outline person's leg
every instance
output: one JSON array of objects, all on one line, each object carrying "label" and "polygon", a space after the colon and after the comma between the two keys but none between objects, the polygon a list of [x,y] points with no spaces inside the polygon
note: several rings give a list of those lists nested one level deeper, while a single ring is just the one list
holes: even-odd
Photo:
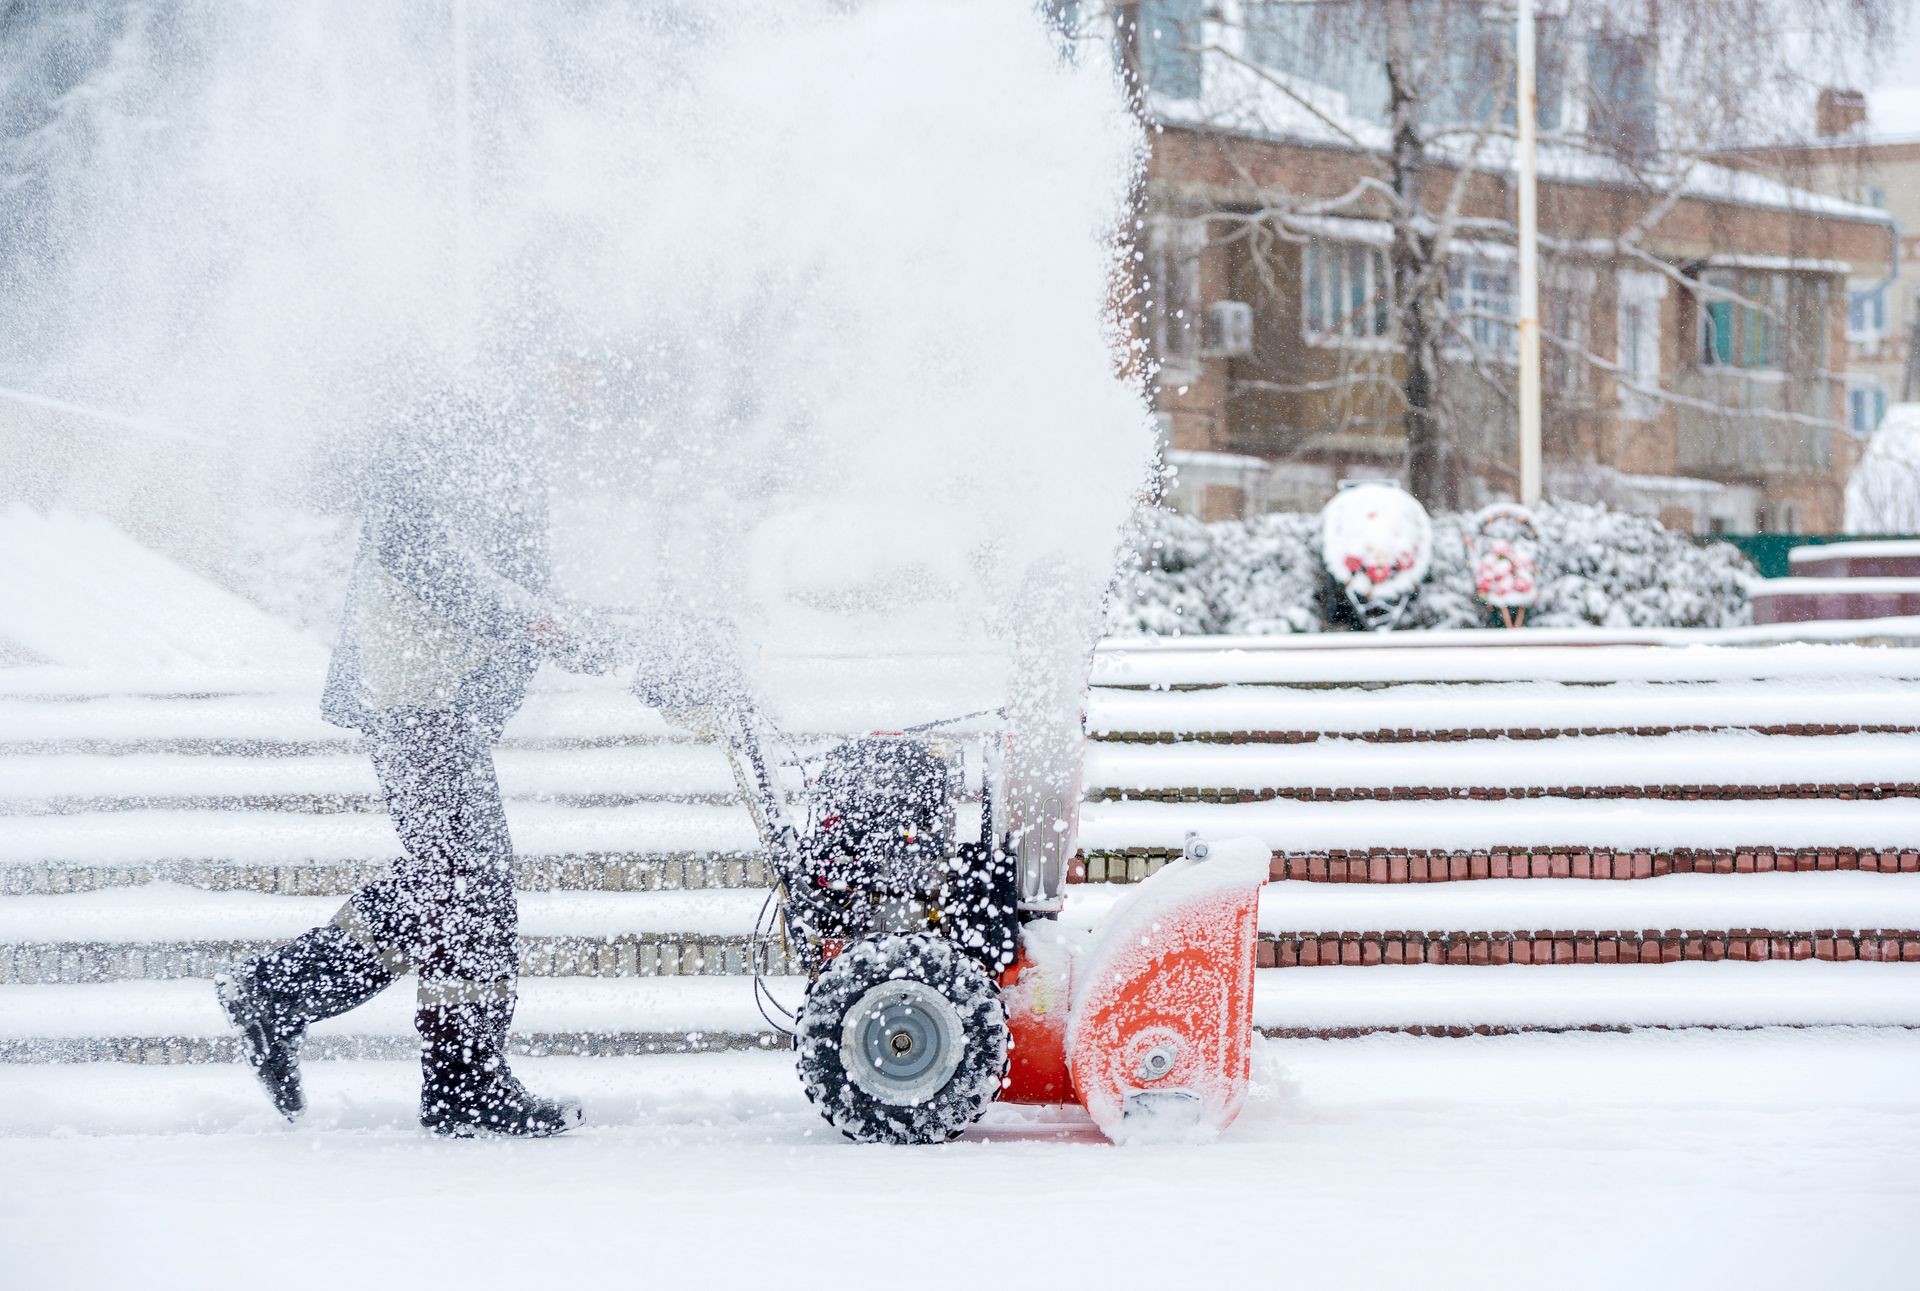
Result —
[{"label": "person's leg", "polygon": [[406,886],[392,877],[364,886],[326,923],[215,979],[219,1000],[240,1033],[244,1053],[278,1111],[291,1121],[305,1108],[299,1065],[300,1048],[309,1024],[364,1004],[408,970],[408,949],[417,939],[417,923],[405,900]]},{"label": "person's leg", "polygon": [[512,878],[512,847],[489,748],[483,736],[449,714],[419,714],[380,747],[375,759],[407,857],[407,897],[419,929],[412,948],[419,978],[416,1024],[422,1040],[422,1123],[442,1133],[558,1134],[579,1121],[578,1108],[534,1098],[510,1075],[505,1044],[517,997],[517,913]]}]

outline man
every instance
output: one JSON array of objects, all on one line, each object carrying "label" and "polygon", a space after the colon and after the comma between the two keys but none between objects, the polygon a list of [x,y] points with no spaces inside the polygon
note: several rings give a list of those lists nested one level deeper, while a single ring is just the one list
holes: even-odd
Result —
[{"label": "man", "polygon": [[581,1123],[578,1105],[533,1096],[509,1071],[505,1044],[516,1001],[517,951],[512,849],[491,752],[543,656],[575,672],[605,672],[617,661],[616,638],[589,614],[563,605],[552,593],[540,418],[507,396],[444,392],[412,414],[373,471],[368,509],[322,707],[328,721],[363,732],[404,853],[389,875],[357,891],[331,921],[217,979],[218,995],[275,1107],[291,1121],[304,1109],[298,1054],[308,1025],[365,1003],[411,968],[419,974],[416,1019],[422,1054],[421,1124],[440,1134],[555,1135]]}]

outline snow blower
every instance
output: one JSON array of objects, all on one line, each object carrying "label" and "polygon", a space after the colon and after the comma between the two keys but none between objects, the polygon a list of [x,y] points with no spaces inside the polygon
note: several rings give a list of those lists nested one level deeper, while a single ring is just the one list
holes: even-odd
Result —
[{"label": "snow blower", "polygon": [[1206,1137],[1235,1118],[1248,1086],[1257,901],[1269,854],[1257,843],[1210,846],[1190,837],[1183,857],[1126,895],[1090,933],[1060,920],[1078,813],[1079,786],[1031,783],[1004,729],[948,734],[961,720],[850,739],[805,762],[814,772],[791,798],[781,782],[768,721],[748,705],[702,713],[698,725],[722,742],[771,863],[781,934],[807,970],[810,984],[798,1013],[767,1016],[792,1035],[804,1091],[828,1122],[854,1141],[921,1144],[950,1140],[969,1128],[991,1103],[1080,1103],[1110,1140]]}]

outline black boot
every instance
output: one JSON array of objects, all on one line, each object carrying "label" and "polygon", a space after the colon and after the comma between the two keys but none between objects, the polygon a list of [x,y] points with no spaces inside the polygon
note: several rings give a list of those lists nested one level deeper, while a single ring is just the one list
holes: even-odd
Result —
[{"label": "black boot", "polygon": [[510,992],[503,1000],[420,1005],[415,1019],[422,1041],[421,1124],[440,1136],[470,1137],[484,1134],[545,1138],[563,1133],[582,1123],[582,1109],[576,1103],[543,1099],[532,1095],[510,1071],[506,1059],[507,1030],[514,1010]]},{"label": "black boot", "polygon": [[278,1112],[291,1122],[306,1108],[299,1068],[300,1047],[309,1024],[364,1003],[396,978],[378,955],[334,925],[323,925],[270,953],[214,978],[216,993],[231,1022],[240,1033],[243,1053]]}]

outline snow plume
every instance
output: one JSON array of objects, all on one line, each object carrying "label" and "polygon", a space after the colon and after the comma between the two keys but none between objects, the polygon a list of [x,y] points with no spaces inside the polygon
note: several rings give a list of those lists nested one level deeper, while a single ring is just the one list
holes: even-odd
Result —
[{"label": "snow plume", "polygon": [[1908,403],[1891,407],[1849,479],[1846,490],[1845,530],[1850,533],[1920,533],[1920,404]]},{"label": "snow plume", "polygon": [[[1128,572],[1110,615],[1110,628],[1120,633],[1269,635],[1329,630],[1341,618],[1333,587],[1320,561],[1321,517],[1282,513],[1207,525],[1174,513],[1154,510],[1143,515]],[[1756,575],[1734,547],[1724,543],[1700,544],[1645,517],[1579,503],[1547,503],[1533,510],[1540,537],[1539,567],[1540,597],[1526,625],[1542,627],[1729,627],[1751,622],[1748,587]],[[1475,573],[1463,536],[1473,517],[1451,513],[1434,517],[1433,558],[1401,628],[1476,628],[1489,625],[1489,609],[1475,594]]]},{"label": "snow plume", "polygon": [[0,381],[200,437],[141,489],[206,494],[207,531],[171,536],[222,555],[327,532],[303,520],[263,539],[258,512],[352,512],[355,479],[386,429],[446,386],[484,389],[499,407],[552,426],[557,570],[566,589],[591,601],[637,603],[664,592],[733,612],[750,595],[749,648],[809,614],[887,624],[928,617],[1016,637],[1035,571],[1089,625],[1153,441],[1137,391],[1115,377],[1107,304],[1141,140],[1100,51],[1067,62],[1029,0],[576,0],[555,4],[288,0],[250,4],[94,0],[44,23],[93,26],[91,73],[30,113],[0,111],[12,202],[5,226],[45,235],[8,259],[0,328],[10,344]]}]

